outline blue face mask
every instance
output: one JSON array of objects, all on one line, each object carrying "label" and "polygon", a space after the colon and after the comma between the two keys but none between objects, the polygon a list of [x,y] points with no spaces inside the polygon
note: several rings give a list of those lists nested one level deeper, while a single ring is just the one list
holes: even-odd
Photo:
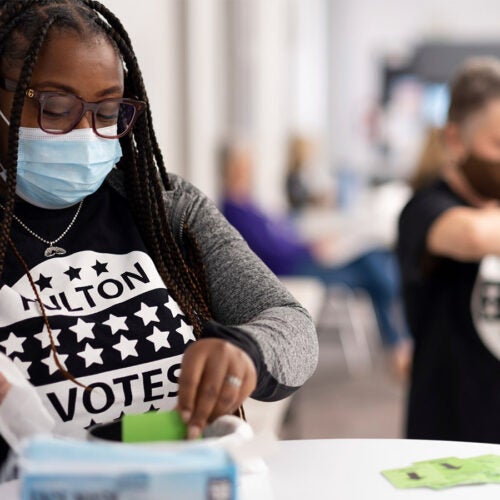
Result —
[{"label": "blue face mask", "polygon": [[87,196],[97,191],[109,173],[122,156],[121,146],[118,139],[104,139],[95,135],[92,129],[76,129],[64,135],[49,134],[38,128],[30,128],[20,127],[19,132],[19,145],[17,171],[17,183],[16,194],[24,200],[38,207],[50,209],[59,209],[71,206],[79,202]]}]

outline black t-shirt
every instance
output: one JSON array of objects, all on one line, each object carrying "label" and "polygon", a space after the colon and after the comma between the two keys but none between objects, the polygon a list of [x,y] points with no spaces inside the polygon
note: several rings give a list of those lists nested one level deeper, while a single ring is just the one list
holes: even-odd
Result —
[{"label": "black t-shirt", "polygon": [[[12,238],[28,267],[47,311],[60,361],[82,383],[95,389],[89,392],[67,380],[57,368],[51,354],[49,338],[25,270],[9,248],[0,282],[0,349],[12,359],[36,388],[43,402],[56,421],[56,432],[82,438],[88,425],[115,419],[124,413],[139,413],[153,409],[170,409],[176,404],[177,384],[183,352],[194,337],[192,328],[163,283],[134,223],[127,201],[105,183],[96,193],[86,198],[74,224],[57,245],[65,249],[67,254],[48,258],[43,255],[48,245],[29,234],[16,220],[12,225]],[[75,214],[76,207],[60,210],[46,210],[21,202],[16,205],[15,214],[33,231],[47,240],[57,238],[66,228]]]},{"label": "black t-shirt", "polygon": [[434,221],[448,209],[467,205],[441,180],[431,187],[416,194],[406,207],[400,217],[398,252],[401,269],[406,310],[411,331],[415,339],[415,351],[408,410],[407,436],[411,438],[453,440],[500,443],[500,272],[499,257],[489,256],[477,263],[466,263],[430,255],[426,249],[427,234]]}]

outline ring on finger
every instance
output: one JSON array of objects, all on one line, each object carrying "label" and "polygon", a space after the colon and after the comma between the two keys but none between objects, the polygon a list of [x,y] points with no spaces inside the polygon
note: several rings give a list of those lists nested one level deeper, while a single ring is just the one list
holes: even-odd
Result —
[{"label": "ring on finger", "polygon": [[227,384],[237,388],[241,387],[242,383],[242,379],[234,375],[228,375],[227,377],[226,375],[225,381]]}]

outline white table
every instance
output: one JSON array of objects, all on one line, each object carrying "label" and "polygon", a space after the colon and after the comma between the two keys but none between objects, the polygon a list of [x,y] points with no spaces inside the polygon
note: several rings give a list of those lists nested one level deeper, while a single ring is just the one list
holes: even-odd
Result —
[{"label": "white table", "polygon": [[266,459],[271,472],[271,478],[276,500],[313,499],[345,500],[440,499],[462,499],[467,500],[500,499],[500,485],[463,486],[437,492],[429,489],[399,490],[395,488],[379,473],[383,470],[406,467],[417,461],[453,456],[464,458],[485,454],[500,454],[500,445],[435,441],[363,439],[355,440],[318,440],[286,441],[280,442],[277,453]]},{"label": "white table", "polygon": [[[266,459],[270,469],[270,474],[275,500],[333,499],[350,500],[434,499],[472,500],[498,500],[500,496],[500,485],[491,485],[463,486],[437,492],[429,489],[397,490],[380,474],[381,470],[409,466],[416,461],[452,456],[464,458],[484,454],[500,454],[500,445],[431,441],[391,440],[361,440],[317,440],[283,441],[278,444],[276,453]],[[0,486],[0,500],[18,500],[18,482],[9,483]]]}]

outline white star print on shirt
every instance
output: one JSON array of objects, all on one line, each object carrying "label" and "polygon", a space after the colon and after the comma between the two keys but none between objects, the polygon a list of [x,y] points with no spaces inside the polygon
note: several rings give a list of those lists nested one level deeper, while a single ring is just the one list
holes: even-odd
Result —
[{"label": "white star print on shirt", "polygon": [[178,305],[173,299],[172,297],[169,297],[169,300],[164,304],[171,312],[173,318],[175,318],[180,315],[184,315],[183,314]]},{"label": "white star print on shirt", "polygon": [[27,362],[23,361],[18,357],[17,357],[12,360],[15,364],[21,371],[25,377],[25,378],[29,380],[30,379],[30,375],[28,371],[29,367],[31,366],[31,362]]},{"label": "white star print on shirt", "polygon": [[191,340],[195,341],[196,340],[194,336],[193,329],[192,327],[188,325],[182,320],[181,321],[181,326],[175,330],[183,337],[184,344],[185,344],[190,340]]},{"label": "white star print on shirt", "polygon": [[111,332],[113,335],[120,330],[128,331],[129,329],[126,324],[126,321],[127,317],[121,317],[115,316],[111,313],[108,320],[104,322],[103,323],[103,324],[108,326],[111,328]]},{"label": "white star print on shirt", "polygon": [[8,356],[15,352],[23,352],[22,346],[26,339],[27,338],[20,338],[16,336],[13,332],[10,332],[8,339],[0,343],[6,348],[6,355]]},{"label": "white star print on shirt", "polygon": [[120,351],[121,355],[122,361],[129,356],[133,356],[137,357],[138,355],[137,351],[135,347],[138,341],[134,340],[127,339],[124,335],[121,335],[118,343],[113,345],[113,348]]},{"label": "white star print on shirt", "polygon": [[143,321],[145,327],[152,322],[159,322],[156,312],[158,308],[157,306],[148,306],[144,303],[141,302],[141,309],[133,315],[140,317]]},{"label": "white star print on shirt", "polygon": [[[59,370],[59,369],[55,362],[52,351],[47,359],[42,360],[42,364],[43,363],[47,365],[49,370],[49,374],[51,375],[57,371]],[[58,358],[63,367],[66,368],[65,362],[68,357],[68,355],[60,354],[58,354]]]},{"label": "white star print on shirt", "polygon": [[156,352],[163,347],[170,348],[170,344],[168,341],[168,337],[170,332],[165,332],[161,331],[155,326],[153,329],[153,334],[145,338],[153,343],[155,347],[155,352]]},{"label": "white star print on shirt", "polygon": [[85,347],[84,351],[77,353],[77,355],[85,359],[85,364],[87,368],[93,364],[104,364],[102,359],[101,354],[103,350],[102,348],[96,348],[92,347],[88,342]]},{"label": "white star print on shirt", "polygon": [[[33,336],[36,338],[41,342],[42,348],[45,348],[51,345],[49,336],[46,325],[45,324],[41,332]],[[59,346],[60,344],[58,340],[58,336],[62,330],[58,329],[52,329],[51,328],[55,346]]]},{"label": "white star print on shirt", "polygon": [[92,330],[95,324],[96,323],[88,323],[79,318],[75,326],[70,327],[69,330],[76,333],[78,342],[81,342],[84,338],[94,339],[95,335],[93,334]]}]

